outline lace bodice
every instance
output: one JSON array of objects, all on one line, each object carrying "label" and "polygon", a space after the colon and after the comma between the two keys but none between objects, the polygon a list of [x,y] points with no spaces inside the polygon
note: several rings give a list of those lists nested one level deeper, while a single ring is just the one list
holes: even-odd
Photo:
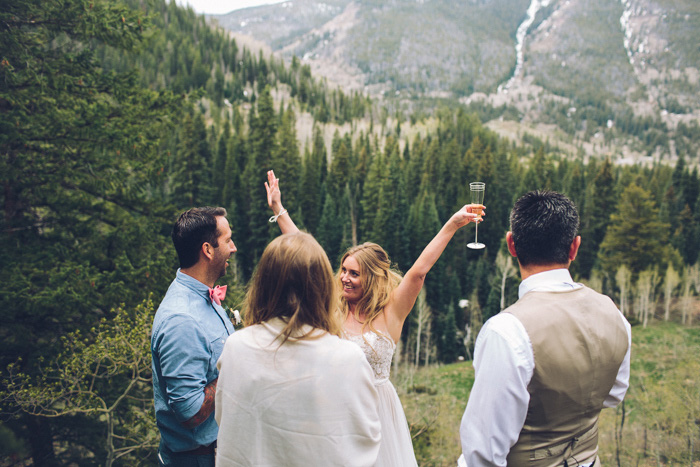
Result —
[{"label": "lace bodice", "polygon": [[375,384],[383,383],[389,379],[392,360],[396,346],[391,337],[384,334],[370,331],[357,335],[347,334],[347,339],[355,343],[360,346],[364,353],[373,370],[375,378]]}]

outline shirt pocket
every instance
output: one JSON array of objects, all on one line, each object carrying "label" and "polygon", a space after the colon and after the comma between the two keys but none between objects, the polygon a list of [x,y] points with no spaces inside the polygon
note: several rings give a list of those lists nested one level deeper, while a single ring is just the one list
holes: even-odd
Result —
[{"label": "shirt pocket", "polygon": [[211,356],[209,364],[209,379],[210,381],[218,376],[218,371],[216,367],[217,362],[223,351],[224,345],[228,335],[225,331],[222,334],[217,336],[212,340],[210,342]]}]

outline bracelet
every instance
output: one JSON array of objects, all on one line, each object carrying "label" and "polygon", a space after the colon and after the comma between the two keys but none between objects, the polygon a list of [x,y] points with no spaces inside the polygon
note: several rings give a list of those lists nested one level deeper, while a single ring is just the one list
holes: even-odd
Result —
[{"label": "bracelet", "polygon": [[283,208],[279,213],[279,214],[273,216],[269,218],[269,222],[272,223],[278,222],[277,221],[277,219],[281,216],[287,212],[287,210]]}]

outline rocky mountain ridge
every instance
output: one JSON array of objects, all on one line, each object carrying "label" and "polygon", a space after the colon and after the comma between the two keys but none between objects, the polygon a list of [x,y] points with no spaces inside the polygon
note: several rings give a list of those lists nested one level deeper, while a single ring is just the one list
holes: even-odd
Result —
[{"label": "rocky mountain ridge", "polygon": [[[315,72],[346,90],[361,90],[375,96],[410,101],[427,97],[455,100],[468,104],[480,101],[513,109],[505,118],[526,126],[519,133],[553,126],[561,132],[544,131],[541,135],[587,152],[601,150],[636,156],[677,157],[679,147],[691,157],[697,157],[697,147],[692,144],[674,144],[677,125],[696,126],[700,116],[700,6],[696,0],[451,0],[294,0],[277,4],[245,9],[214,17],[222,27],[268,44],[275,52],[289,58],[296,55]],[[643,135],[636,128],[650,118],[658,129]],[[633,123],[618,124],[624,117]],[[500,118],[491,125],[498,130]]]}]

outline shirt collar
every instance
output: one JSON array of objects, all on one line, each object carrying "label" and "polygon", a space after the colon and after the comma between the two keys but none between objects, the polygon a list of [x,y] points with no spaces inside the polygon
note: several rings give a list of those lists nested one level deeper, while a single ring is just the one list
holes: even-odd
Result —
[{"label": "shirt collar", "polygon": [[180,268],[177,269],[176,279],[179,283],[195,292],[196,293],[203,296],[205,299],[209,300],[209,287],[193,277],[187,274],[182,272]]},{"label": "shirt collar", "polygon": [[[287,325],[289,319],[281,317],[275,317],[261,323],[272,335],[279,336]],[[317,338],[327,333],[321,329],[312,327],[313,326],[304,323],[295,335],[289,337],[291,340],[295,340],[301,336],[309,336],[309,338]]]},{"label": "shirt collar", "polygon": [[545,271],[532,275],[522,281],[519,287],[519,298],[532,291],[559,291],[574,290],[582,287],[582,284],[574,282],[570,274],[569,270],[564,268]]}]

